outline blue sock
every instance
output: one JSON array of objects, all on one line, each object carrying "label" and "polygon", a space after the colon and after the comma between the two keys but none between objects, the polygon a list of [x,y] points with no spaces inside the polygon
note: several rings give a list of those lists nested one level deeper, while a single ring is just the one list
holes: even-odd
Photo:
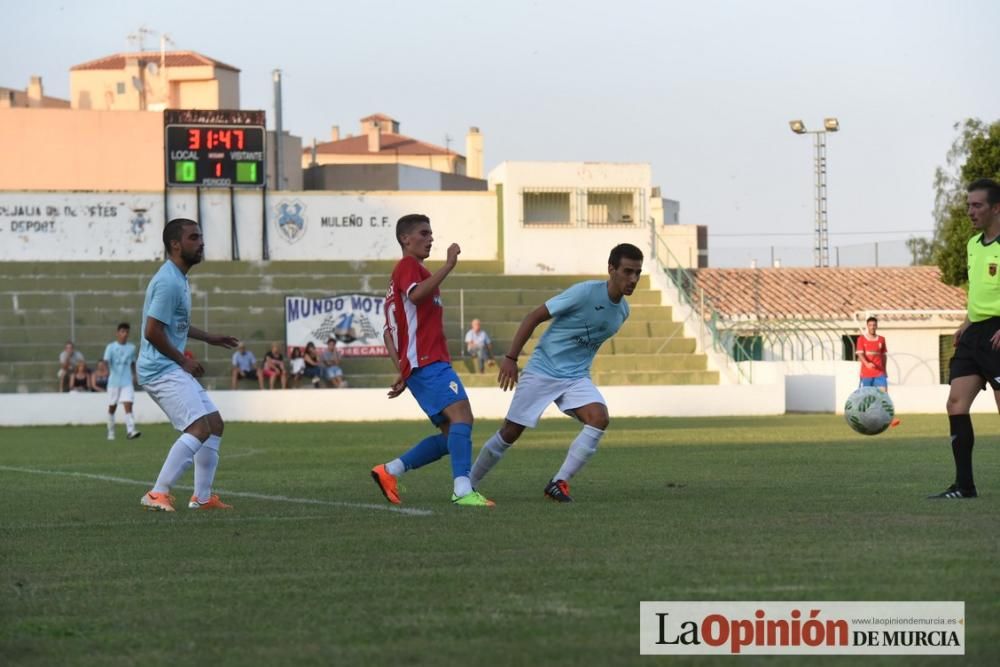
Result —
[{"label": "blue sock", "polygon": [[449,428],[449,434],[447,440],[447,450],[450,455],[453,474],[453,478],[466,477],[470,475],[472,460],[472,443],[471,439],[472,425],[464,423],[452,423]]},{"label": "blue sock", "polygon": [[448,444],[447,440],[443,434],[439,433],[435,435],[429,436],[415,445],[408,451],[400,457],[404,464],[406,470],[415,469],[436,461],[448,453]]}]

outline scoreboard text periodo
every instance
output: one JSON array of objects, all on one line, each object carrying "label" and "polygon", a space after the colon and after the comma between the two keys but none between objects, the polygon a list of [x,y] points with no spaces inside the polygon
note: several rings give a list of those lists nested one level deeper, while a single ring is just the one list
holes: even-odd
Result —
[{"label": "scoreboard text periodo", "polygon": [[264,157],[265,127],[252,126],[194,124],[175,124],[166,126],[166,180],[168,186],[211,187],[263,187],[265,180]]}]

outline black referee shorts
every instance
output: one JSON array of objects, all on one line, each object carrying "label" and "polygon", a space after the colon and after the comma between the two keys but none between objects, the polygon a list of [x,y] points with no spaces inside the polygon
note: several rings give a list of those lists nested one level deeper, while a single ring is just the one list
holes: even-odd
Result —
[{"label": "black referee shorts", "polygon": [[983,321],[972,323],[962,335],[950,364],[950,382],[960,377],[977,375],[983,377],[995,391],[1000,391],[1000,350],[992,349],[991,338],[1000,328],[1000,317],[994,317]]}]

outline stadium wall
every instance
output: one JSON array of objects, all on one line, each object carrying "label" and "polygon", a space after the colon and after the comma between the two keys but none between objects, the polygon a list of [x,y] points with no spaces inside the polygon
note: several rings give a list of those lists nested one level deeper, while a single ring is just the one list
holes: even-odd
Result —
[{"label": "stadium wall", "polygon": [[[779,415],[791,412],[807,412],[843,414],[844,401],[858,386],[857,373],[844,367],[835,373],[819,368],[813,373],[802,373],[780,377],[781,369],[770,369],[778,381],[772,384],[704,386],[664,386],[602,387],[613,420],[618,417],[706,417]],[[322,422],[422,420],[426,418],[413,400],[387,400],[383,389],[317,390],[299,389],[275,391],[214,391],[208,392],[226,421],[235,422]],[[52,393],[48,394],[4,394],[4,408],[0,413],[0,427],[55,425],[103,425],[106,419],[106,394]],[[911,386],[890,387],[890,395],[899,414],[944,414],[949,385]],[[501,419],[506,415],[511,395],[493,388],[467,388],[477,419]],[[137,392],[134,410],[139,423],[166,423],[166,418],[145,392]],[[978,414],[996,414],[997,407],[991,397],[984,394],[972,405],[972,412]],[[554,406],[550,406],[542,418],[565,418]],[[763,380],[764,370],[756,374]]]},{"label": "stadium wall", "polygon": [[[464,260],[495,260],[499,257],[495,192],[414,193],[410,192],[340,193],[268,192],[266,208],[270,260],[338,260],[361,261],[398,259],[399,250],[394,233],[395,221],[405,213],[420,212],[431,217],[437,240],[430,259],[444,260],[449,243],[460,243]],[[161,231],[165,222],[163,192],[100,193],[30,192],[0,192],[0,261],[137,261],[162,259]],[[206,260],[259,260],[263,259],[263,215],[265,207],[262,191],[202,190],[172,189],[166,202],[167,218],[186,217],[202,221]]]},{"label": "stadium wall", "polygon": [[[520,275],[590,275],[603,273],[609,248],[625,241],[649,249],[652,234],[651,171],[647,164],[505,162],[490,174],[491,191],[374,191],[341,192],[171,188],[165,192],[145,181],[143,190],[99,192],[97,187],[52,190],[10,189],[11,181],[0,177],[8,191],[0,191],[0,261],[132,261],[161,259],[160,233],[167,218],[187,217],[203,223],[206,260],[331,260],[366,261],[396,259],[399,255],[393,232],[396,219],[412,211],[429,215],[438,241],[430,259],[443,260],[450,242],[462,245],[462,260],[504,261],[504,273]],[[526,192],[548,193],[560,198],[566,221],[553,223],[524,222]],[[696,226],[671,226],[671,242],[683,262],[698,265]]]},{"label": "stadium wall", "polygon": [[[415,402],[407,397],[389,401],[383,389],[317,390],[312,388],[275,391],[214,391],[208,392],[225,420],[235,422],[309,422],[427,420]],[[669,417],[758,416],[784,414],[785,410],[785,393],[783,384],[770,385],[602,387],[601,391],[607,401],[612,417]],[[106,394],[53,393],[49,394],[10,394],[4,396],[4,408],[0,415],[0,426],[76,425],[98,425],[106,423]],[[506,414],[512,395],[493,388],[467,388],[477,419],[502,419]],[[136,394],[134,409],[138,423],[165,423],[166,419],[162,412],[143,391]],[[550,406],[542,418],[566,418],[554,406]]]}]

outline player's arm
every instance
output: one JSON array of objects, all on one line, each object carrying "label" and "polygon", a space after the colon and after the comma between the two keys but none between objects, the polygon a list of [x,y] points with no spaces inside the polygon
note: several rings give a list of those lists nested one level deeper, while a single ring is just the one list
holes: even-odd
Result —
[{"label": "player's arm", "polygon": [[457,263],[457,258],[461,251],[459,245],[452,243],[447,250],[447,258],[445,264],[428,278],[417,284],[408,292],[407,297],[413,303],[418,305],[431,296],[434,292],[455,267]]},{"label": "player's arm", "polygon": [[402,375],[399,363],[398,355],[391,330],[387,326],[384,331],[383,338],[387,351],[393,363],[397,373],[397,377],[392,384],[388,393],[388,398],[395,398],[404,392],[406,388],[405,381]]},{"label": "player's arm", "polygon": [[539,325],[552,317],[546,305],[542,305],[528,313],[522,321],[514,335],[508,352],[500,362],[499,366],[498,381],[501,389],[505,391],[512,388],[518,382],[518,375],[517,358],[534,331]]},{"label": "player's arm", "polygon": [[238,345],[240,341],[236,338],[231,336],[211,334],[192,326],[189,329],[189,337],[193,339],[208,343],[210,345],[223,347],[229,349],[235,349]]},{"label": "player's arm", "polygon": [[147,316],[143,334],[152,346],[162,354],[179,365],[184,370],[196,378],[204,374],[204,370],[200,363],[192,359],[186,358],[171,342],[166,334],[166,324],[151,316]]},{"label": "player's arm", "polygon": [[[963,322],[958,328],[953,335],[953,346],[956,347],[958,346],[960,338],[971,324],[967,314]],[[993,341],[995,346],[997,344]]]}]

